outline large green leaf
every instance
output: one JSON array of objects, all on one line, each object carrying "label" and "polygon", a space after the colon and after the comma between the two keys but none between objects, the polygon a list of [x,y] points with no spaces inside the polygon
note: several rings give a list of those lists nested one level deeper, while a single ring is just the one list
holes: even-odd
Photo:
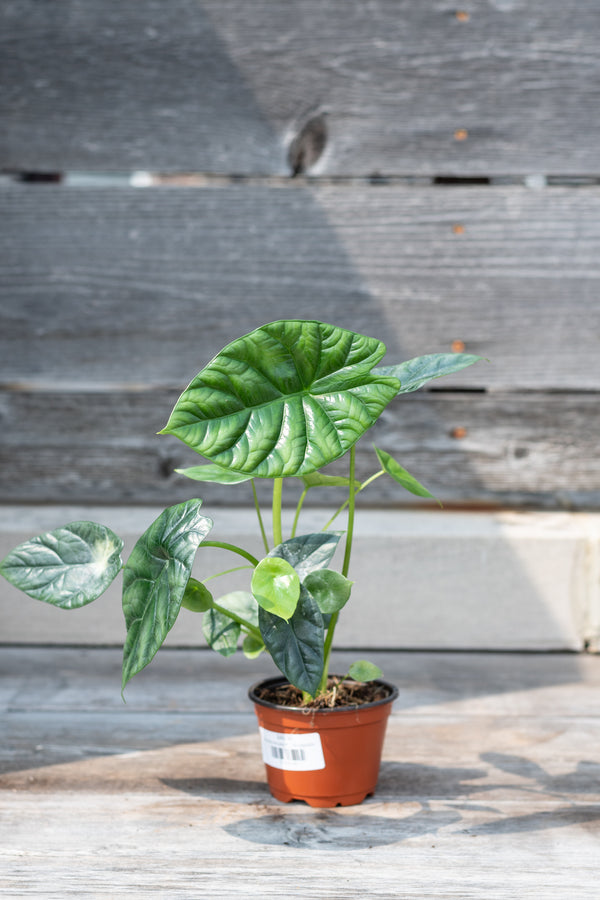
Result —
[{"label": "large green leaf", "polygon": [[341,532],[319,532],[295,537],[280,544],[270,551],[269,556],[285,559],[296,571],[302,582],[308,574],[316,569],[325,568],[331,560],[341,537]]},{"label": "large green leaf", "polygon": [[265,325],[227,345],[196,377],[180,397],[162,433],[175,435],[196,451],[220,466],[253,476],[264,477],[295,476],[310,473],[343,455],[376,420],[398,391],[399,385],[394,377],[370,373],[373,366],[382,359],[386,349],[381,341],[316,321],[283,320]]},{"label": "large green leaf", "polygon": [[0,573],[12,584],[32,597],[64,609],[79,608],[91,602],[101,595],[112,582],[122,567],[120,552],[123,546],[123,541],[107,527],[91,522],[75,522],[33,538],[19,545],[0,563]]},{"label": "large green leaf", "polygon": [[324,632],[323,619],[317,603],[302,586],[299,601],[293,616],[287,621],[260,608],[259,613],[259,625],[266,648],[271,655],[276,665],[290,683],[314,696],[319,686],[324,664]]},{"label": "large green leaf", "polygon": [[475,355],[460,353],[440,353],[417,357],[396,365],[378,367],[372,371],[374,375],[394,377],[400,381],[399,394],[416,391],[431,380],[455,373],[483,359],[483,358]]},{"label": "large green leaf", "polygon": [[123,587],[123,608],[127,630],[123,659],[123,686],[152,660],[176,620],[190,575],[196,549],[212,528],[212,520],[200,514],[201,500],[194,499],[166,509],[161,514],[137,542],[124,568]]}]

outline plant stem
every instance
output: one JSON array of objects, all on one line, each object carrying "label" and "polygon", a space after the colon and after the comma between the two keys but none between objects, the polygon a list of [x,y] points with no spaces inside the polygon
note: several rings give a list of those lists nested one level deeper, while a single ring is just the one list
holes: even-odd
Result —
[{"label": "plant stem", "polygon": [[[342,574],[347,577],[349,569],[352,546],[355,514],[355,497],[358,492],[355,488],[355,446],[353,445],[350,451],[349,464],[350,469],[349,474],[348,521],[344,558],[342,568]],[[329,663],[334,634],[340,612],[336,612],[331,617],[324,644],[324,662],[322,678],[319,685],[318,694],[326,692],[329,672]]]},{"label": "plant stem", "polygon": [[225,608],[213,602],[212,608],[218,612],[230,618],[246,630],[247,632],[252,634],[262,641],[262,636],[259,629],[240,616]]},{"label": "plant stem", "polygon": [[309,489],[309,486],[306,486],[302,493],[298,502],[295,515],[292,529],[291,534],[291,538],[295,537],[296,531],[301,510]]},{"label": "plant stem", "polygon": [[[385,474],[385,470],[382,469],[369,477],[354,493],[359,493],[365,489],[376,479]],[[333,522],[348,506],[350,502],[348,498],[338,509],[324,527],[321,531],[327,531]]]},{"label": "plant stem", "polygon": [[280,477],[274,479],[273,486],[272,515],[273,538],[275,547],[283,542],[282,530],[281,514],[282,502],[282,493],[283,479]]},{"label": "plant stem", "polygon": [[348,521],[346,535],[345,551],[342,569],[342,574],[347,577],[349,569],[352,546],[355,512],[355,499],[357,492],[354,487],[355,471],[355,445],[353,445],[350,451],[350,480],[348,504]]},{"label": "plant stem", "polygon": [[255,480],[251,478],[252,492],[253,490],[254,503],[257,515],[265,552],[269,553],[269,547],[261,512],[257,494],[255,484]]},{"label": "plant stem", "polygon": [[252,568],[253,570],[254,566],[242,566],[234,567],[224,571],[210,575],[202,579],[202,583],[206,583],[208,581],[237,571],[244,570]]},{"label": "plant stem", "polygon": [[199,546],[200,548],[207,547],[214,547],[228,550],[237,554],[248,560],[255,568],[258,565],[259,561],[251,554],[238,546],[224,542],[216,541],[208,541],[204,540]]}]

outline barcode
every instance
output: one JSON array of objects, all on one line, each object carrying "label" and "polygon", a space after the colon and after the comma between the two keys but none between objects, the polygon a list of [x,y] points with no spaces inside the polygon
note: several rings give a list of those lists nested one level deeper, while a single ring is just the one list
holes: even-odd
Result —
[{"label": "barcode", "polygon": [[291,749],[271,745],[271,753],[272,757],[282,760],[303,761],[306,759],[305,753],[303,749],[289,748]]}]

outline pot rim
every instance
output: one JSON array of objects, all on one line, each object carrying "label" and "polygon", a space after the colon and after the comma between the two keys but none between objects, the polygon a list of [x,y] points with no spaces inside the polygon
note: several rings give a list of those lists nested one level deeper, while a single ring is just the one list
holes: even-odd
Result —
[{"label": "pot rim", "polygon": [[375,683],[389,689],[389,696],[367,703],[333,707],[327,707],[315,709],[306,707],[277,704],[260,698],[255,695],[257,689],[264,686],[272,687],[277,685],[290,684],[289,680],[282,676],[275,676],[264,678],[252,685],[248,691],[248,696],[253,703],[271,709],[301,713],[305,715],[325,715],[372,708],[393,703],[400,693],[397,687],[384,679],[374,679]]}]

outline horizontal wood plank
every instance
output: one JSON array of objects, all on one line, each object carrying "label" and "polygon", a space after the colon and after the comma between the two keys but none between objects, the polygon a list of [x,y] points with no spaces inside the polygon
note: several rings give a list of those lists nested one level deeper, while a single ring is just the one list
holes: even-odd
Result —
[{"label": "horizontal wood plank", "polygon": [[470,188],[370,187],[289,188],[248,186],[196,189],[98,189],[12,186],[2,190],[3,215],[0,220],[0,383],[74,388],[182,386],[228,341],[265,322],[284,317],[317,318],[381,338],[387,344],[390,363],[430,352],[449,351],[455,341],[490,360],[444,381],[443,385],[517,389],[600,390],[600,188],[531,190],[517,187]]},{"label": "horizontal wood plank", "polygon": [[[370,442],[387,450],[446,504],[533,506],[549,509],[588,509],[600,506],[600,423],[597,394],[487,393],[426,392],[397,398],[358,448],[358,475],[364,479],[379,468]],[[4,502],[123,503],[171,503],[199,494],[207,503],[252,505],[251,488],[200,484],[174,473],[174,469],[199,464],[200,458],[175,438],[155,434],[165,424],[178,392],[158,391],[134,393],[118,392],[96,393],[0,392],[0,497]],[[388,506],[411,505],[418,501],[388,479],[379,479],[365,493],[363,503]],[[260,496],[267,501],[269,485],[258,481]],[[290,488],[286,501],[295,504],[299,493]],[[333,464],[330,471],[346,473],[344,462]]]},{"label": "horizontal wood plank", "polygon": [[290,16],[288,0],[174,0],[166,5],[149,0],[105,0],[101,5],[72,0],[56,4],[11,0],[0,9],[0,51],[5,89],[0,95],[0,116],[6,127],[0,149],[1,168],[61,171],[83,169],[118,171],[136,169],[275,174],[289,174],[288,146],[304,122],[317,112],[326,113],[328,140],[315,171],[330,174],[506,175],[510,173],[597,174],[600,133],[598,19],[595,0],[581,0],[570,7],[557,0],[514,0],[482,4],[466,0],[458,10],[455,2],[413,3],[408,0],[301,0]]},{"label": "horizontal wood plank", "polygon": [[[4,895],[60,899],[71,896],[145,898],[154,893],[179,899],[201,892],[215,898],[295,896],[300,882],[302,898],[409,898],[518,900],[597,897],[597,852],[600,830],[598,685],[600,660],[569,655],[376,654],[374,659],[401,691],[389,721],[377,793],[360,806],[318,812],[298,803],[286,805],[273,800],[267,790],[254,714],[245,696],[247,686],[265,670],[262,662],[227,660],[217,667],[207,653],[163,653],[131,688],[127,707],[119,699],[119,655],[117,651],[14,650],[0,651],[1,721],[0,782],[3,816],[0,828],[1,885]],[[343,653],[334,660],[343,669],[352,657]]]}]

